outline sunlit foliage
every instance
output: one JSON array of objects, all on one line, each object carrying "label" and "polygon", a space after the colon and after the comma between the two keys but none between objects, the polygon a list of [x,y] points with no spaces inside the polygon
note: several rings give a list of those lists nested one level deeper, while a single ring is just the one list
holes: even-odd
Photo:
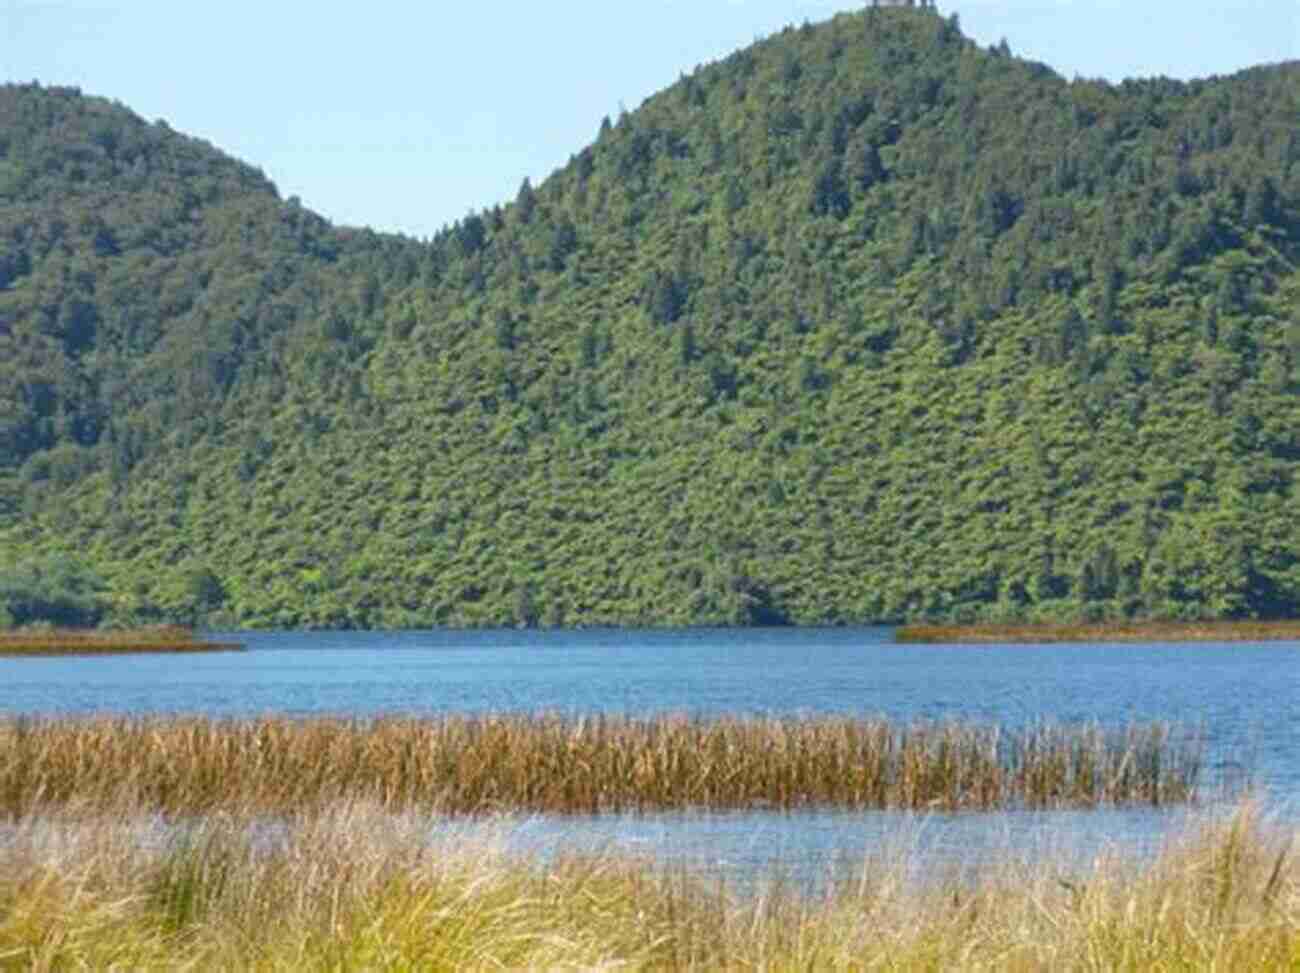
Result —
[{"label": "sunlit foliage", "polygon": [[22,558],[58,549],[82,555],[109,582],[116,621],[198,620],[269,626],[849,623],[908,618],[967,620],[1293,616],[1300,612],[1300,271],[1300,67],[1285,64],[1209,81],[1067,82],[1043,66],[979,48],[930,9],[872,9],[784,32],[700,70],[614,121],[553,177],[422,242],[330,227],[246,167],[114,105],[64,90],[11,86],[0,91],[0,549]]}]

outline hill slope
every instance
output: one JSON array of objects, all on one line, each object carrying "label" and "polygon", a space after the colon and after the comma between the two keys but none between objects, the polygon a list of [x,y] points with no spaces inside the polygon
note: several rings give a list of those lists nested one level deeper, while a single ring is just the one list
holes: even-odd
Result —
[{"label": "hill slope", "polygon": [[1201,82],[1068,83],[1043,67],[979,48],[930,11],[871,10],[780,34],[695,73],[603,130],[568,166],[506,207],[473,215],[427,244],[330,227],[215,151],[72,92],[10,87],[0,97],[0,397],[0,543],[15,561],[53,550],[81,556],[106,577],[117,618],[193,617],[262,625],[833,623],[916,617],[1295,614],[1300,611],[1300,504],[1294,484],[1300,441],[1300,64]]}]

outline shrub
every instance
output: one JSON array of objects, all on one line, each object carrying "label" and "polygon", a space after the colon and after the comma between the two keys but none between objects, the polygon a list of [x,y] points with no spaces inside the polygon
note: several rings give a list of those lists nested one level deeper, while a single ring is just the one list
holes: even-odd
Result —
[{"label": "shrub", "polygon": [[0,572],[0,624],[23,626],[42,623],[71,627],[92,627],[98,625],[107,610],[104,581],[88,568],[73,559],[55,556],[20,563],[12,568]]}]

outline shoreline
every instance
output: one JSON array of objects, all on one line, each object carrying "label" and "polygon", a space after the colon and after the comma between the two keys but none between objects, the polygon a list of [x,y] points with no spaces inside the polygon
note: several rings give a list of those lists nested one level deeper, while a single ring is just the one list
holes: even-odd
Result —
[{"label": "shoreline", "polygon": [[196,637],[189,629],[173,626],[158,628],[112,631],[65,629],[16,631],[0,633],[0,658],[30,658],[143,654],[190,654],[246,651],[245,646],[233,643],[208,642]]},{"label": "shoreline", "polygon": [[1298,835],[1249,802],[1230,816],[1190,824],[1163,843],[1150,860],[1108,853],[1077,864],[1056,849],[1034,859],[1009,853],[967,872],[927,866],[903,845],[872,849],[823,892],[805,892],[774,864],[758,874],[749,889],[704,869],[613,851],[546,856],[512,851],[490,829],[433,836],[421,815],[392,815],[364,801],[334,803],[288,820],[271,841],[245,811],[199,818],[173,833],[159,832],[144,808],[124,805],[93,814],[34,809],[0,845],[0,955],[22,964],[63,968],[333,969],[338,968],[683,969],[1292,969],[1300,953],[1300,869],[1290,852]]},{"label": "shoreline", "polygon": [[1041,644],[1075,642],[1084,643],[1221,642],[1300,641],[1300,620],[1284,621],[1144,622],[1120,622],[1041,624],[914,624],[900,626],[895,633],[895,641],[902,644]]}]

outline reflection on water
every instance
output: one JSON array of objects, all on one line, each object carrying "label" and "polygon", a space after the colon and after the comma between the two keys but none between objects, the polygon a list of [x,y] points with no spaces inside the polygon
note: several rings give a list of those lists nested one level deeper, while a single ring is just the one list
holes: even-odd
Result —
[{"label": "reflection on water", "polygon": [[538,817],[509,826],[505,832],[509,848],[544,857],[564,853],[629,855],[720,877],[736,887],[780,877],[810,891],[860,876],[863,869],[881,869],[920,882],[936,877],[978,873],[1007,864],[1045,862],[1064,869],[1089,867],[1100,855],[1116,854],[1128,860],[1153,858],[1170,840],[1185,833],[1211,811],[1024,812],[957,815],[914,815],[889,812],[710,815],[671,814],[646,817],[594,817],[577,821]]}]

